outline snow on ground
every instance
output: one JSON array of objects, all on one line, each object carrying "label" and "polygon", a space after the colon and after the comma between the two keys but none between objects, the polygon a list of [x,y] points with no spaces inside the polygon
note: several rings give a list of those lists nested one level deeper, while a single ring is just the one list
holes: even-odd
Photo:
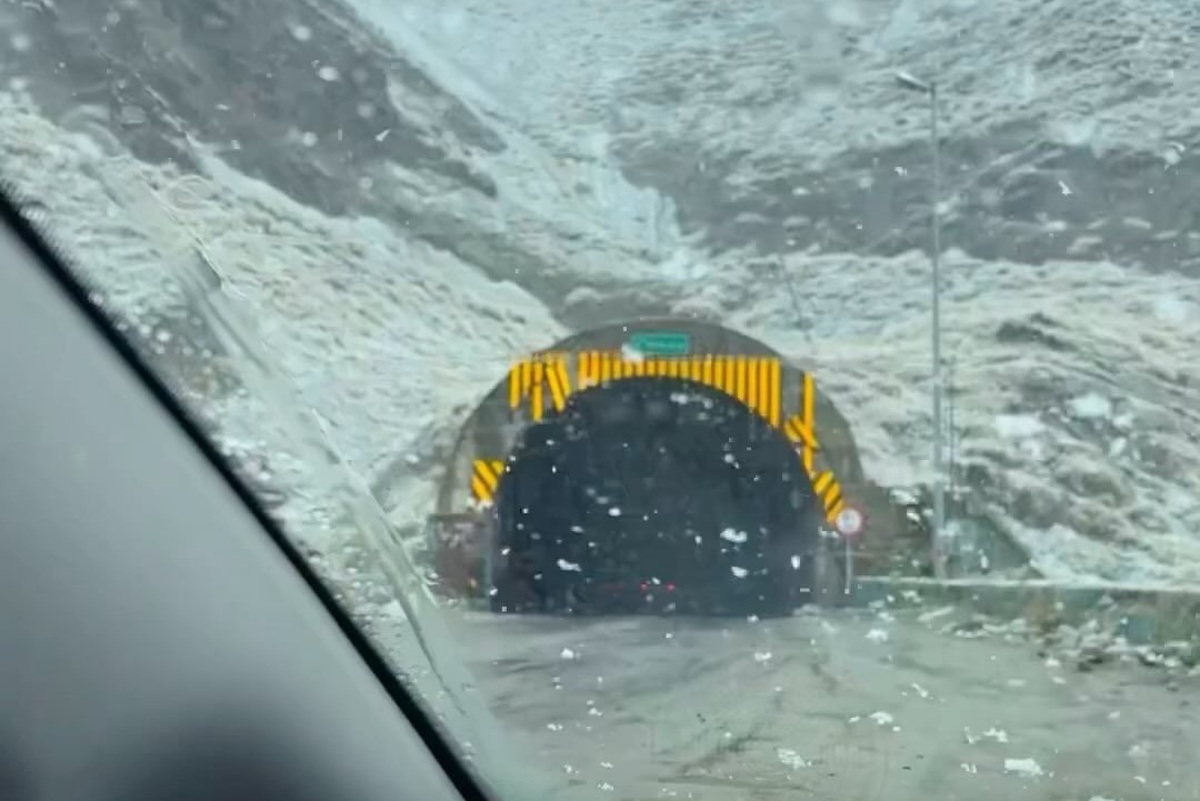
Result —
[{"label": "snow on ground", "polygon": [[[551,141],[608,139],[628,175],[674,196],[684,224],[712,253],[686,256],[670,279],[660,273],[616,292],[577,293],[575,320],[607,314],[617,293],[634,307],[697,314],[759,334],[803,364],[817,364],[821,382],[850,417],[873,479],[906,486],[929,478],[929,261],[907,251],[926,245],[928,234],[928,98],[897,86],[898,69],[939,83],[945,189],[943,242],[961,252],[948,254],[945,350],[953,361],[964,480],[986,513],[1013,535],[1048,575],[1187,583],[1200,579],[1200,402],[1195,401],[1200,237],[1194,228],[1200,74],[1183,55],[1200,35],[1200,7],[1163,1],[1078,3],[1035,0],[849,0],[820,4],[726,0],[652,3],[558,3],[552,12],[528,0],[408,2],[403,19]],[[764,253],[780,254],[788,266],[785,277]]]},{"label": "snow on ground", "polygon": [[[1047,576],[1182,583],[1200,582],[1200,480],[1200,367],[1185,355],[1200,352],[1200,280],[1170,274],[1155,275],[1109,263],[1053,262],[1037,266],[982,261],[952,251],[946,258],[943,338],[954,395],[960,467],[965,485],[982,510],[1020,542]],[[928,479],[930,462],[928,259],[918,254],[890,259],[845,256],[791,257],[784,266],[809,306],[798,309],[811,325],[805,334],[796,329],[796,309],[777,270],[748,253],[718,261],[698,303],[675,302],[707,309],[710,317],[766,339],[800,364],[813,364],[819,383],[850,416],[868,474],[884,485],[905,486]]]},{"label": "snow on ground", "polygon": [[1182,55],[1200,34],[1200,7],[1190,4],[1104,0],[1082,7],[1070,1],[847,0],[802,4],[770,0],[706,0],[647,4],[564,2],[551,14],[529,0],[459,0],[448,5],[409,0],[409,22],[474,76],[485,76],[549,137],[577,141],[604,135],[632,181],[658,188],[675,199],[684,229],[718,251],[752,246],[763,252],[792,252],[814,246],[824,251],[893,256],[927,243],[929,98],[897,85],[897,70],[938,81],[947,242],[980,257],[1033,263],[1049,258],[1118,259],[1160,269],[1200,272],[1200,235],[1191,230],[1200,139],[1200,70]]},{"label": "snow on ground", "polygon": [[[1191,582],[1200,578],[1200,512],[1196,504],[1200,457],[1194,430],[1200,414],[1178,386],[1200,380],[1200,373],[1172,355],[1200,348],[1200,290],[1193,280],[1098,264],[1016,265],[947,256],[946,342],[956,370],[964,463],[995,513],[1049,575]],[[230,289],[256,310],[261,337],[302,399],[328,419],[345,456],[367,475],[387,465],[430,427],[447,433],[517,353],[552,342],[563,330],[536,301],[512,285],[490,283],[472,267],[427,246],[405,240],[375,220],[331,220],[213,162],[211,180],[179,177],[142,166],[135,173],[178,206],[225,274]],[[795,329],[796,310],[780,278],[747,253],[709,262],[702,282],[662,287],[661,305],[700,312],[761,336],[803,363],[816,364],[821,385],[852,415],[869,473],[883,484],[910,485],[928,471],[928,396],[927,261],[921,256],[868,260],[847,256],[793,257],[784,268],[803,287],[804,309],[839,309],[814,316],[807,337]],[[79,175],[45,200],[50,225],[123,308],[160,307],[179,284],[171,278],[172,245],[113,202],[135,176],[86,139],[52,127],[12,96],[3,96],[3,148],[19,171],[8,176],[34,190],[39,174]],[[250,405],[236,403],[222,411],[232,437],[261,442],[264,416]],[[414,486],[412,500],[422,507],[429,487]]]},{"label": "snow on ground", "polygon": [[[672,259],[684,258],[687,248],[677,225],[674,202],[652,188],[632,185],[621,173],[611,149],[611,137],[598,127],[546,138],[544,107],[528,114],[524,98],[540,95],[539,85],[526,80],[516,85],[496,81],[504,72],[503,60],[491,47],[505,47],[503,39],[474,39],[480,59],[465,67],[441,38],[428,36],[432,28],[446,28],[481,38],[486,30],[459,27],[467,18],[454,7],[428,9],[382,0],[353,0],[350,4],[364,24],[376,30],[423,73],[503,135],[504,148],[474,156],[497,186],[501,201],[476,196],[455,199],[462,204],[455,215],[459,238],[470,238],[477,230],[495,235],[488,243],[494,251],[504,249],[504,243],[518,243],[521,250],[539,257],[538,262],[513,268],[512,280],[525,287],[560,316],[574,284],[587,280],[609,289],[669,271]],[[470,255],[479,267],[495,275],[503,259],[480,248]],[[548,40],[538,45],[566,57],[557,49],[570,40]],[[418,196],[432,188],[419,179],[407,182]],[[420,206],[437,206],[437,198],[421,197]],[[407,112],[410,107],[403,96],[392,101]],[[542,76],[553,77],[553,71],[541,70]]]},{"label": "snow on ground", "polygon": [[899,106],[920,114],[923,104],[919,96],[896,95],[892,72],[902,68],[917,75],[936,75],[947,96],[944,121],[950,131],[1035,115],[1100,147],[1118,143],[1166,143],[1196,127],[1195,104],[1183,100],[1200,92],[1194,65],[1181,55],[1200,33],[1200,8],[1167,0],[1101,0],[1088,5],[1038,0],[983,2],[947,0],[845,0],[805,4],[751,0],[706,0],[647,4],[629,0],[598,4],[575,0],[556,4],[552,13],[533,0],[462,0],[435,4],[414,0],[400,6],[402,19],[518,113],[527,113],[547,130],[565,126],[569,135],[622,118],[631,128],[645,126],[669,141],[694,140],[715,143],[714,151],[755,145],[755,157],[808,158],[885,145],[924,135],[907,115],[880,114],[882,108]]},{"label": "snow on ground", "polygon": [[[276,513],[351,613],[368,625],[388,660],[419,688],[422,696],[498,786],[512,797],[544,798],[544,777],[525,769],[470,687],[465,662],[400,549],[388,549],[392,527],[415,526],[429,511],[430,476],[391,488],[396,514],[386,524],[365,488],[371,476],[410,453],[420,462],[431,452],[430,438],[453,438],[456,427],[519,353],[546,346],[564,334],[560,326],[536,300],[514,284],[490,280],[478,269],[374,219],[326,217],[212,159],[205,178],[141,164],[102,148],[101,139],[61,129],[34,112],[22,95],[0,93],[0,158],[4,179],[37,200],[31,211],[110,309],[137,327],[136,339],[192,408],[212,423],[220,445],[239,458],[240,467],[285,496]],[[200,242],[222,284],[198,292],[195,246]],[[204,380],[216,374],[237,378],[230,392]],[[202,322],[190,329],[166,312],[179,311]],[[187,352],[207,347],[202,332],[220,334],[212,352]],[[354,471],[347,477],[338,458]]]},{"label": "snow on ground", "polygon": [[[672,130],[705,136],[736,133],[740,123],[752,124],[732,95],[803,93],[817,75],[839,83],[849,71],[841,58],[838,26],[867,14],[880,4],[851,2],[797,4],[729,1],[644,3],[633,0],[593,3],[583,0],[565,0],[551,9],[530,0],[429,2],[412,0],[400,6],[397,23],[415,31],[502,101],[507,114],[527,120],[539,134],[568,149],[593,138],[614,122],[635,127],[665,125]],[[703,90],[730,90],[720,103],[708,103]],[[373,10],[382,5],[378,0],[353,0],[356,8]],[[701,108],[721,108],[718,115],[703,115]]]},{"label": "snow on ground", "polygon": [[[65,132],[36,115],[18,96],[0,94],[0,152],[4,152],[5,177],[39,198],[48,228],[117,309],[134,319],[185,301],[188,231],[155,225],[155,208],[136,205],[149,197],[141,182],[178,209],[179,216],[204,245],[227,282],[225,292],[250,313],[268,355],[289,383],[286,391],[328,419],[336,444],[350,464],[367,477],[388,464],[430,425],[448,432],[505,372],[514,355],[551,343],[564,332],[542,306],[514,285],[489,281],[477,269],[417,241],[408,240],[375,219],[332,219],[295,203],[276,190],[211,162],[212,179],[189,176],[185,183],[169,171],[116,159],[83,135]],[[258,408],[261,397],[201,398],[219,410],[226,437],[270,447],[275,461],[283,461],[291,431],[276,427],[278,410]],[[70,177],[47,184],[47,175]],[[226,363],[236,373],[245,367]]]},{"label": "snow on ground", "polygon": [[[500,190],[494,199],[403,164],[391,165],[397,208],[419,214],[420,232],[361,216],[327,217],[205,155],[203,177],[112,161],[112,146],[47,123],[17,93],[0,99],[0,148],[10,177],[40,195],[47,175],[73,175],[44,197],[51,227],[132,317],[183,301],[180,275],[193,268],[179,223],[160,224],[140,180],[175,208],[226,279],[222,298],[247,313],[295,397],[318,411],[340,452],[368,478],[412,458],[416,480],[384,488],[410,524],[428,509],[432,455],[514,355],[555,340],[564,328],[641,313],[675,312],[713,318],[760,336],[817,373],[851,421],[873,479],[907,487],[928,477],[928,262],[908,252],[886,258],[846,233],[873,228],[848,202],[876,204],[874,225],[924,238],[924,217],[904,209],[913,186],[887,188],[872,154],[906,140],[921,160],[921,99],[897,92],[889,70],[935,71],[947,88],[947,152],[972,149],[982,128],[996,133],[1002,155],[969,173],[1002,216],[1029,215],[1038,224],[1015,234],[972,205],[949,203],[947,240],[966,251],[947,253],[946,350],[955,363],[956,410],[966,482],[978,500],[1053,575],[1187,582],[1200,577],[1196,371],[1200,301],[1194,279],[1150,273],[1139,248],[1151,240],[1188,254],[1187,228],[1104,210],[1113,202],[1147,204],[1136,180],[1116,193],[1080,193],[1075,173],[1065,183],[1052,160],[1026,165],[1022,148],[1064,144],[1103,153],[1113,140],[1140,145],[1153,156],[1154,174],[1186,179],[1180,160],[1161,155],[1160,144],[1191,131],[1190,115],[1170,113],[1168,88],[1191,78],[1171,54],[1196,12],[1176,5],[1153,5],[1180,25],[1154,26],[1152,9],[1106,0],[1086,13],[1060,3],[842,2],[811,11],[758,2],[559,4],[552,13],[523,1],[403,6],[357,0],[359,13],[482,117],[507,118],[503,147],[474,154],[475,164]],[[760,221],[703,249],[680,238],[670,202],[631,187],[613,168],[614,141],[625,159],[660,160],[666,171],[695,162],[720,166],[679,200],[686,216],[705,204],[716,228],[744,218]],[[266,431],[283,454],[293,433],[243,396],[232,393],[211,404],[240,450],[261,450]],[[1091,261],[999,259],[989,245],[1023,237]],[[1032,174],[1063,207],[1015,211],[1003,195]],[[436,129],[436,123],[397,86],[392,100]],[[1001,31],[1016,32],[1030,45],[1019,52],[996,49]],[[804,244],[832,226],[847,236],[803,253]],[[785,239],[763,215],[784,217],[801,239]],[[1097,244],[1132,248],[1130,258],[1102,259]],[[1156,91],[1129,95],[1140,65]],[[836,152],[854,162],[818,175]],[[301,469],[274,452],[271,470]],[[757,254],[783,249],[783,267]],[[688,176],[663,178],[670,191]]]},{"label": "snow on ground", "polygon": [[[1020,543],[1044,574],[1055,577],[1182,583],[1200,582],[1200,402],[1192,389],[1200,384],[1200,370],[1188,356],[1200,351],[1200,280],[1173,274],[1153,275],[1137,268],[1102,262],[1055,262],[1033,265],[975,259],[953,249],[944,257],[943,342],[953,388],[961,477],[978,509]],[[694,313],[762,338],[802,365],[812,365],[821,386],[850,418],[868,475],[885,486],[909,487],[929,480],[931,459],[929,261],[915,252],[894,258],[795,254],[780,263],[742,250],[706,261],[697,280],[639,289],[644,302],[677,313]]]}]

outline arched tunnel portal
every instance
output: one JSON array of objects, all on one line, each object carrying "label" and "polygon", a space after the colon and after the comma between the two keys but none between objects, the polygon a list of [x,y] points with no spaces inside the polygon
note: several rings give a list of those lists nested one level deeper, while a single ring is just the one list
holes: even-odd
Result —
[{"label": "arched tunnel portal", "polygon": [[847,421],[817,389],[812,377],[757,340],[713,324],[665,318],[581,332],[517,362],[465,422],[440,490],[432,544],[440,582],[453,594],[490,598],[497,609],[593,609],[602,590],[612,602],[678,592],[680,601],[719,612],[711,597],[700,604],[686,587],[730,587],[728,612],[780,599],[781,581],[801,593],[811,588],[818,528],[832,521],[865,480]]}]

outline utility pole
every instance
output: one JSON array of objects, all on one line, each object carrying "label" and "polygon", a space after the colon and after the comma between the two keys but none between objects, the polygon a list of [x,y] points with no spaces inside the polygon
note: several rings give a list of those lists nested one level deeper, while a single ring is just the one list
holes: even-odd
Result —
[{"label": "utility pole", "polygon": [[[923,81],[905,72],[896,72],[895,78],[898,85],[903,89],[924,94],[929,100],[929,132],[932,168],[931,193],[931,318],[932,398],[931,406],[933,430],[932,454],[933,462],[934,542],[942,546],[945,522],[945,488],[943,408],[944,382],[941,349],[941,318],[940,314],[941,274],[940,256],[941,252],[941,175],[939,129],[939,109],[937,85],[935,81]],[[944,570],[940,564],[938,570]]]},{"label": "utility pole", "polygon": [[953,355],[947,360],[946,423],[947,421],[948,475],[948,493],[953,502],[958,500],[958,467],[959,445],[960,439],[956,419],[956,384],[957,358]]}]

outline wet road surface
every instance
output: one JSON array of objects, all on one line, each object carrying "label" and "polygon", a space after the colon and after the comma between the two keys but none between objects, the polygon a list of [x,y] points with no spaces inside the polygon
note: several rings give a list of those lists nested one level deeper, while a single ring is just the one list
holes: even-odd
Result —
[{"label": "wet road surface", "polygon": [[470,647],[470,666],[482,695],[520,751],[531,754],[530,766],[560,776],[564,798],[657,799],[920,799],[1143,800],[1200,798],[1199,681],[1136,664],[1107,664],[1086,672],[1043,654],[1030,642],[998,635],[964,639],[911,612],[888,614],[842,611],[767,621],[646,618],[576,620],[451,612],[454,637]]}]

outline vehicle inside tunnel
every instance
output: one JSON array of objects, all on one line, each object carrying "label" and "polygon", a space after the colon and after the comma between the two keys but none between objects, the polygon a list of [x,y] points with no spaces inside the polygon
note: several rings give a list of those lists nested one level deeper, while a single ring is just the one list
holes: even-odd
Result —
[{"label": "vehicle inside tunnel", "polygon": [[528,427],[514,444],[494,505],[496,531],[488,569],[492,610],[500,612],[546,612],[584,614],[652,612],[690,614],[787,614],[810,597],[819,538],[820,506],[799,457],[787,439],[763,417],[716,388],[681,379],[639,377],[610,382],[573,394],[561,412]]}]

